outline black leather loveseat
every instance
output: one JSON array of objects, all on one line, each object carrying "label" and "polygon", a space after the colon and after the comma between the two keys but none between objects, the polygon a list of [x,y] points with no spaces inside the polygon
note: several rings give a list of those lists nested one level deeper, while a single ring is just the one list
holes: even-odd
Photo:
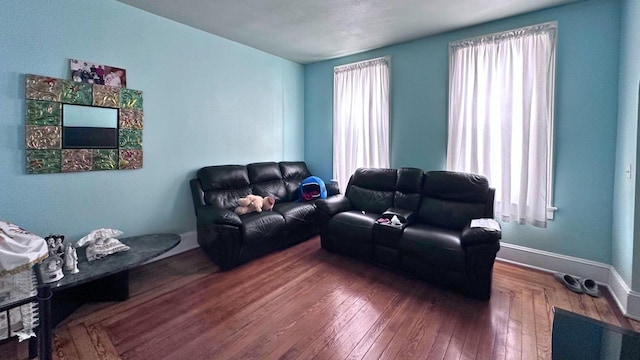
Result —
[{"label": "black leather loveseat", "polygon": [[[412,273],[417,276],[461,291],[471,297],[486,299],[490,298],[493,263],[500,246],[501,231],[478,227],[470,228],[470,220],[480,218],[493,218],[494,189],[490,188],[486,178],[478,175],[441,171],[424,172],[420,169],[404,168],[400,169],[358,169],[350,179],[345,195],[317,201],[316,205],[324,218],[321,233],[321,246],[330,251],[346,254]],[[376,222],[383,216],[389,218],[395,214],[403,221],[403,225],[395,226]]]},{"label": "black leather loveseat", "polygon": [[[319,226],[316,208],[313,201],[309,202],[297,201],[300,182],[311,175],[304,162],[263,162],[246,165],[225,165],[204,167],[197,171],[197,177],[190,181],[191,191],[197,219],[197,235],[198,243],[217,265],[226,270],[277,249],[287,247],[308,239],[319,232]],[[272,211],[254,212],[238,216],[233,211],[237,205],[237,200],[250,194],[275,197],[276,203]],[[327,191],[329,196],[339,193],[337,187],[328,182]]]}]

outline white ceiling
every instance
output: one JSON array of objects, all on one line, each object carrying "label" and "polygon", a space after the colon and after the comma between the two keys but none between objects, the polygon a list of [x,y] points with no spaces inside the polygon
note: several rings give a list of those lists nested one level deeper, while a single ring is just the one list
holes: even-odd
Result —
[{"label": "white ceiling", "polygon": [[499,19],[572,2],[580,0],[179,0],[117,0],[161,16],[296,62],[304,64],[343,56]]}]

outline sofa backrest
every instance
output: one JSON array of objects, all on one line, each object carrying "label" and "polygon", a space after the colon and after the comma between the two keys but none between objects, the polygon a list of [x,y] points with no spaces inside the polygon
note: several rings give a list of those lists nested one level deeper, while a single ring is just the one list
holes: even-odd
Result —
[{"label": "sofa backrest", "polygon": [[237,205],[237,200],[252,193],[247,168],[241,165],[222,165],[218,166],[212,166],[204,167],[197,171],[197,178],[202,189],[204,203],[213,206],[233,210]]},{"label": "sofa backrest", "polygon": [[287,198],[287,192],[282,177],[279,165],[275,162],[262,162],[260,163],[256,163],[248,164],[247,167],[248,174],[253,194],[264,197],[271,196],[275,198],[277,203]]},{"label": "sofa backrest", "polygon": [[387,169],[366,168],[361,168],[356,170],[351,178],[347,188],[346,195],[350,200],[354,208],[358,210],[381,213],[392,207],[396,207],[413,211],[417,211],[420,203],[423,179],[423,170],[415,168]]},{"label": "sofa backrest", "polygon": [[389,208],[393,206],[394,197],[397,177],[397,169],[358,168],[354,173],[351,178],[346,191],[346,196],[351,202],[354,209],[362,211],[378,213],[380,214]]},{"label": "sofa backrest", "polygon": [[[250,194],[264,196],[273,196],[277,202],[285,202],[296,201],[299,196],[299,187],[301,182],[311,175],[304,161],[287,161],[285,162],[262,162],[245,165],[221,165],[204,167],[197,171],[196,178],[190,181],[191,191],[196,214],[199,206],[211,205],[232,210],[237,206],[237,200]],[[340,193],[335,190],[335,194]]]},{"label": "sofa backrest", "polygon": [[488,181],[484,176],[472,174],[443,171],[430,171],[425,174],[418,220],[424,223],[453,230],[462,230],[471,220],[476,218],[493,217],[493,202],[494,192],[489,187]]},{"label": "sofa backrest", "polygon": [[299,161],[297,162],[280,162],[279,165],[287,195],[286,196],[285,201],[296,201],[299,197],[299,187],[301,182],[306,178],[312,176],[308,169],[305,162]]},{"label": "sofa backrest", "polygon": [[396,207],[413,211],[417,211],[420,204],[422,186],[424,175],[423,171],[421,169],[411,168],[402,168],[397,170],[397,178],[396,182],[393,202],[393,206]]}]

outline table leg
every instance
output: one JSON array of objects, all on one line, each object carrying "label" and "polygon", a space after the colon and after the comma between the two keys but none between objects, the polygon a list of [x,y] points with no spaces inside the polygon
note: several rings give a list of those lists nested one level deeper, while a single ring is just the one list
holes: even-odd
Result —
[{"label": "table leg", "polygon": [[38,353],[38,337],[34,336],[28,339],[28,355],[29,359],[33,359],[37,357]]},{"label": "table leg", "polygon": [[38,291],[37,300],[38,298],[40,312],[39,315],[39,348],[40,360],[51,360],[52,354],[52,337],[51,314],[51,306],[52,290],[47,286],[42,286]]}]

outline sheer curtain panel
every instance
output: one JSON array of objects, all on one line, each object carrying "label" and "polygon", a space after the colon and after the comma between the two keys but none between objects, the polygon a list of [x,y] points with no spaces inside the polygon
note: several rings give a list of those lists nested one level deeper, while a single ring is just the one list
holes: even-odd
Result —
[{"label": "sheer curtain panel", "polygon": [[349,178],[358,167],[389,168],[389,59],[385,57],[342,66],[334,68],[334,103],[333,126],[333,176],[339,183],[340,189],[344,194]]},{"label": "sheer curtain panel", "polygon": [[512,220],[545,228],[550,194],[553,118],[553,110],[557,23],[547,23],[473,39],[450,43],[449,104],[449,124],[447,158],[447,166],[449,170],[470,172],[485,175],[496,190],[496,215],[504,221]]}]

